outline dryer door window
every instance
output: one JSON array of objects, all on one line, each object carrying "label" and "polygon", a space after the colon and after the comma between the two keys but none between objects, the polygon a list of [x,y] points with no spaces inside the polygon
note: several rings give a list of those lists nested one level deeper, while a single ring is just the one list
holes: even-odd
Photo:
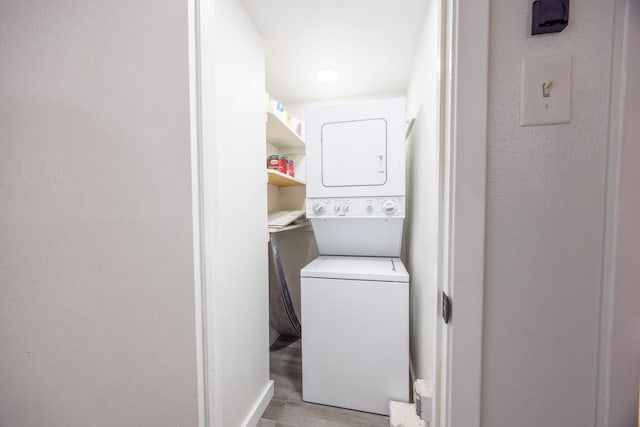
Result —
[{"label": "dryer door window", "polygon": [[366,120],[326,123],[322,126],[321,135],[322,159],[322,182],[325,187],[370,186],[384,185],[387,180],[387,122],[383,119],[371,119]]}]

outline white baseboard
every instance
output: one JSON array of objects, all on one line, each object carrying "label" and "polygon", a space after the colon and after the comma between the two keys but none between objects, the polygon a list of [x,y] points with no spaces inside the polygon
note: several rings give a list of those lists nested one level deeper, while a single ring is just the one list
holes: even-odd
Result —
[{"label": "white baseboard", "polygon": [[409,359],[409,371],[410,377],[411,401],[413,401],[413,385],[417,379],[415,373],[415,371],[413,361],[411,357]]},{"label": "white baseboard", "polygon": [[249,427],[255,427],[262,416],[265,410],[269,404],[271,400],[274,395],[274,381],[270,380],[258,400],[257,400],[248,416],[242,424],[242,426]]}]

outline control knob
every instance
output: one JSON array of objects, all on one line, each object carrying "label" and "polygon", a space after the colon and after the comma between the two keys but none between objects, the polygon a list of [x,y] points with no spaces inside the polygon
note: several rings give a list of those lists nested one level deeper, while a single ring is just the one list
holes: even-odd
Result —
[{"label": "control knob", "polygon": [[393,200],[388,200],[383,203],[382,208],[384,212],[388,215],[391,215],[395,213],[397,209],[397,205],[395,201]]},{"label": "control knob", "polygon": [[314,213],[315,214],[319,216],[324,214],[325,213],[327,209],[325,203],[321,201],[314,203],[312,209]]}]

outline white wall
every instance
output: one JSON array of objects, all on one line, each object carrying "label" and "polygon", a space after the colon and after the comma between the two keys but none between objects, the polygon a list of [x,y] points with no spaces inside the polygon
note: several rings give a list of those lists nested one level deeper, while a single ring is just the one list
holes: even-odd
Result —
[{"label": "white wall", "polygon": [[[613,0],[602,1],[572,2],[569,26],[561,34],[532,38],[526,36],[529,26],[529,2],[491,1],[491,13],[487,183],[486,261],[482,391],[482,426],[582,426],[594,424],[596,392],[600,295],[602,275],[603,238],[613,13]],[[567,125],[518,127],[521,58],[564,52],[573,56],[572,121]]]},{"label": "white wall", "polygon": [[430,1],[427,10],[415,57],[413,69],[407,92],[406,111],[408,119],[417,118],[407,145],[407,217],[404,236],[405,253],[404,257],[410,276],[410,329],[411,357],[416,377],[435,381],[436,363],[436,324],[438,317],[438,224],[439,202],[440,149],[438,137],[439,81],[440,54],[439,47],[439,1]]},{"label": "white wall", "polygon": [[413,66],[408,85],[406,96],[406,115],[408,119],[416,117],[421,106],[425,109],[425,114],[432,132],[434,132],[437,123],[436,118],[439,106],[440,52],[439,46],[440,40],[440,15],[439,0],[429,0],[416,51]]},{"label": "white wall", "polygon": [[637,48],[640,44],[640,1],[629,0],[617,3],[626,3],[628,7],[623,13],[627,25],[623,40],[627,63],[623,70],[621,91],[623,111],[621,134],[622,143],[617,158],[618,166],[617,187],[614,217],[615,229],[614,233],[613,286],[611,293],[613,304],[610,343],[610,357],[608,364],[610,378],[608,383],[602,386],[607,386],[609,410],[603,426],[634,426],[638,419],[638,389],[640,381],[640,265],[637,260],[640,249],[640,194],[637,187],[640,182],[640,145],[638,141],[640,135],[640,52]]},{"label": "white wall", "polygon": [[217,0],[215,18],[216,139],[216,213],[213,219],[214,253],[214,293],[216,340],[218,390],[223,410],[223,426],[239,426],[248,421],[272,388],[269,378],[269,340],[268,297],[266,167],[264,55],[261,37],[238,0]]},{"label": "white wall", "polygon": [[4,426],[87,426],[197,425],[196,353],[195,349],[189,126],[187,8],[184,2],[135,0],[125,3],[61,1],[0,2],[0,213],[0,424]]}]

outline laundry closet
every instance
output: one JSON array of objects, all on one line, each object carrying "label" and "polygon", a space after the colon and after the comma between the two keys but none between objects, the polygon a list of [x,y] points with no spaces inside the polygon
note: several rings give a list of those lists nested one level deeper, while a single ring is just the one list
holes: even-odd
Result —
[{"label": "laundry closet", "polygon": [[[403,391],[392,398],[407,401],[411,378],[435,379],[437,367],[436,346],[438,243],[441,149],[439,141],[439,11],[435,4],[410,1],[420,24],[408,44],[414,53],[406,66],[406,76],[400,87],[373,87],[359,93],[341,92],[321,85],[318,93],[332,96],[295,95],[273,79],[270,63],[296,55],[296,48],[286,45],[274,32],[280,12],[294,20],[307,7],[325,8],[318,20],[335,15],[337,9],[355,18],[352,37],[358,38],[358,19],[381,19],[357,13],[364,5],[351,4],[335,9],[332,5],[226,0],[217,12],[217,49],[216,57],[218,110],[233,122],[233,132],[225,133],[224,149],[250,178],[237,183],[237,191],[252,199],[247,201],[229,192],[229,199],[241,206],[228,214],[256,231],[256,221],[264,227],[257,235],[241,230],[246,253],[267,253],[265,262],[242,255],[242,261],[223,255],[230,264],[220,265],[238,274],[223,286],[235,295],[237,303],[221,316],[221,323],[238,323],[245,335],[227,336],[222,343],[234,357],[221,357],[230,368],[228,383],[241,381],[242,388],[262,390],[269,377],[267,348],[280,334],[302,336],[303,350],[305,345],[305,301],[301,294],[301,269],[309,265],[302,279],[331,279],[335,271],[350,270],[329,259],[323,266],[311,263],[325,256],[377,258],[379,265],[367,264],[364,269],[375,283],[405,282],[406,290],[399,311],[406,310],[404,324],[381,312],[373,353],[389,353],[386,343],[410,356],[397,377],[403,378],[393,386]],[[363,166],[353,163],[353,153],[345,153],[337,146],[310,144],[310,138],[328,137],[350,120],[354,131],[361,132],[360,124],[369,119],[375,134],[393,133],[401,151],[387,151],[374,134],[375,151],[369,172],[350,173]],[[325,401],[323,395],[337,394],[320,386],[305,392],[312,401],[377,413],[388,413],[384,408],[349,403],[351,392],[340,402]],[[384,120],[381,112],[358,118],[358,110],[382,100],[392,100],[402,116]],[[310,125],[319,115],[312,112],[337,107],[332,126]],[[328,308],[316,305],[319,310],[316,325],[326,325],[331,313],[349,312],[349,306]],[[310,156],[331,159],[332,169],[320,170],[322,162],[310,161]],[[344,180],[359,188],[359,193],[344,192]],[[332,344],[321,339],[309,344],[331,349]],[[239,309],[252,319],[250,327],[234,310]],[[380,195],[366,188],[388,187],[390,191]],[[308,374],[302,389],[320,379]],[[293,172],[281,165],[284,160],[293,162]],[[341,80],[350,76],[336,64]],[[396,297],[382,292],[377,298],[388,300]],[[369,147],[354,145],[349,148],[365,152]],[[356,343],[358,325],[349,332]],[[392,340],[406,334],[405,345]],[[256,214],[262,202],[264,207],[261,221]],[[270,301],[268,307],[257,305],[259,299]],[[394,29],[407,24],[406,20],[394,23]],[[252,371],[230,376],[249,366]],[[370,43],[384,43],[377,35]],[[348,373],[352,369],[345,364],[341,369]],[[303,359],[303,365],[319,362]],[[230,300],[219,295],[222,305]],[[349,220],[369,217],[367,222]],[[316,338],[331,335],[321,331]],[[403,167],[390,173],[399,162]],[[243,306],[246,299],[254,309]],[[307,356],[316,352],[309,346]],[[310,173],[319,179],[308,180]],[[359,362],[355,355],[351,366]],[[315,366],[310,372],[322,372]],[[350,56],[357,61],[357,51]],[[355,301],[365,301],[356,294]]]},{"label": "laundry closet", "polygon": [[[305,110],[305,179],[295,178],[294,161],[282,153],[269,154],[267,164],[270,186],[281,187],[269,190],[269,308],[271,333],[302,338],[302,397],[305,401],[368,412],[389,415],[390,401],[409,402],[409,275],[400,257],[406,208],[406,136],[412,131],[405,118],[405,98],[398,97],[312,107]],[[302,135],[298,119],[290,117],[280,102],[269,99],[267,105],[267,140],[292,154],[294,149],[283,142],[286,129],[291,146]],[[287,189],[304,186],[307,192],[303,210],[298,210],[303,192],[289,193]],[[295,153],[298,164],[302,163],[302,153]]]}]

